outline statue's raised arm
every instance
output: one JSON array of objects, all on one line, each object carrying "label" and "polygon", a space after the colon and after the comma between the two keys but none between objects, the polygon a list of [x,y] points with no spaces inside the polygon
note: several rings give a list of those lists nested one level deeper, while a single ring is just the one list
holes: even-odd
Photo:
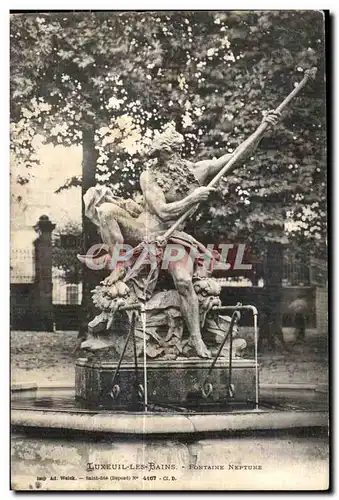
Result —
[{"label": "statue's raised arm", "polygon": [[[156,178],[146,170],[141,175],[140,180],[140,184],[144,197],[145,203],[150,214],[154,216],[165,226],[174,221],[193,206],[200,202],[205,201],[214,190],[214,188],[209,188],[204,186],[198,187],[185,197],[172,202],[167,202],[165,193],[158,183]],[[159,224],[159,229],[163,228]]]},{"label": "statue's raised arm", "polygon": [[[238,147],[234,152],[225,154],[215,159],[204,160],[194,163],[195,173],[201,184],[205,184],[219,172],[231,159],[235,155],[239,149],[244,147],[248,142],[250,145],[241,161],[245,160],[254,152],[258,145],[264,134],[263,132],[262,135],[256,138],[256,140],[252,142],[253,134],[241,144]],[[280,117],[280,113],[275,111],[270,111],[263,117],[263,122],[265,122],[272,126],[275,126]]]}]

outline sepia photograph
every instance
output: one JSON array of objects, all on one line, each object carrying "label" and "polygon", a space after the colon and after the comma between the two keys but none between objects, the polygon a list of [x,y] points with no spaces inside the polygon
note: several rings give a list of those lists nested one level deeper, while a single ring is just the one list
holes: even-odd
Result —
[{"label": "sepia photograph", "polygon": [[327,186],[327,117],[329,12],[320,10],[14,11],[9,13],[10,53],[10,488],[15,491],[240,491],[329,491],[330,485]]}]

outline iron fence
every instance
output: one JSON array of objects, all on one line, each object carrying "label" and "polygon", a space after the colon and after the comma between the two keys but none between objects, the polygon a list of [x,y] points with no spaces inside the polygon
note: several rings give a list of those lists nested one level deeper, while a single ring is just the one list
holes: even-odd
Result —
[{"label": "iron fence", "polygon": [[34,283],[35,279],[35,252],[33,244],[31,247],[21,248],[11,248],[10,263],[10,284],[23,284]]}]

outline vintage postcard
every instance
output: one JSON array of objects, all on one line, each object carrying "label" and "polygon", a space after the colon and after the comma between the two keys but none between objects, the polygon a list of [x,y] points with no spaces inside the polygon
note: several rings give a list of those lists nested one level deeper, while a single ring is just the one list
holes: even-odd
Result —
[{"label": "vintage postcard", "polygon": [[198,491],[323,491],[329,489],[328,322],[327,236],[326,68],[325,39],[328,13],[314,10],[234,11],[72,11],[10,12],[11,282],[11,489],[18,491]]}]

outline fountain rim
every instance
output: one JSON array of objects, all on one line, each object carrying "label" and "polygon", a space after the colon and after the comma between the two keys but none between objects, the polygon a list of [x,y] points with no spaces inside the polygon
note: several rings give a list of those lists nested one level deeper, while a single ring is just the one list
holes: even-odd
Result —
[{"label": "fountain rim", "polygon": [[[328,413],[324,411],[298,410],[291,411],[256,409],[218,413],[173,414],[152,412],[142,413],[122,411],[114,412],[107,410],[102,411],[67,409],[63,410],[19,408],[12,408],[11,413],[11,423],[13,427],[36,429],[83,432],[98,433],[126,436],[190,435],[201,434],[249,432],[262,430],[275,431],[286,429],[320,427],[324,428],[328,427]],[[34,383],[12,385],[11,393],[48,389],[61,390],[73,390],[74,386],[64,384],[39,386]],[[275,389],[318,390],[314,385],[296,384],[279,385]],[[271,388],[275,385],[265,384]]]}]

